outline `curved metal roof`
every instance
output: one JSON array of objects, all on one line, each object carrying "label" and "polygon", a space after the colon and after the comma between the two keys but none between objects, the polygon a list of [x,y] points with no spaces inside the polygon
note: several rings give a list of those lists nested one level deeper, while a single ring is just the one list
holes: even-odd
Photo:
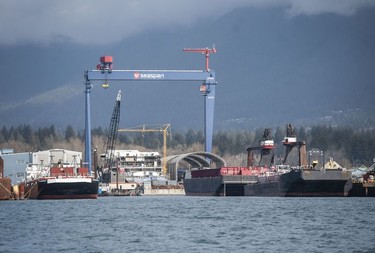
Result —
[{"label": "curved metal roof", "polygon": [[166,166],[171,180],[176,180],[177,178],[177,171],[179,167],[179,162],[183,161],[189,164],[192,168],[196,168],[201,169],[205,167],[210,167],[210,161],[214,162],[215,163],[217,167],[221,167],[226,166],[226,161],[222,158],[219,156],[209,152],[205,152],[201,151],[202,152],[194,152],[188,153],[172,156],[167,157],[166,160]]}]

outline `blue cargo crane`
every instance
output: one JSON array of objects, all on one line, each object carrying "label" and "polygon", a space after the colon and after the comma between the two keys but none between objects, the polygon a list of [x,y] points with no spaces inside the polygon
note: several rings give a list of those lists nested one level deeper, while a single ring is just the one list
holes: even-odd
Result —
[{"label": "blue cargo crane", "polygon": [[91,134],[90,101],[90,95],[92,87],[91,81],[104,81],[101,87],[108,88],[109,86],[108,81],[132,81],[136,82],[145,81],[197,81],[202,82],[200,89],[201,94],[204,96],[205,138],[205,152],[212,152],[213,125],[214,113],[215,89],[217,83],[215,80],[215,72],[208,67],[208,59],[209,53],[216,53],[216,49],[206,49],[196,49],[196,52],[201,52],[206,55],[206,70],[113,70],[112,68],[113,60],[111,56],[104,56],[100,58],[100,64],[98,64],[95,70],[85,70],[84,74],[85,82],[85,161],[91,174],[92,157],[91,154]]}]

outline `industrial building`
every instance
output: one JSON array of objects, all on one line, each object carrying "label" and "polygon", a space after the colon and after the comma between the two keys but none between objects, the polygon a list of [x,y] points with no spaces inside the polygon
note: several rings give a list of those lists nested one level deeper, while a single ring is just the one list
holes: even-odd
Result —
[{"label": "industrial building", "polygon": [[82,161],[82,152],[79,152],[62,149],[53,149],[42,151],[35,152],[15,153],[13,149],[0,149],[0,171],[2,171],[4,178],[10,178],[12,185],[18,184],[25,181],[26,177],[34,177],[41,172],[42,169],[51,165],[52,164],[71,164],[79,166]]},{"label": "industrial building", "polygon": [[49,149],[51,150],[40,151],[32,153],[32,162],[27,166],[26,170],[27,174],[26,176],[28,180],[31,180],[39,177],[42,175],[48,175],[50,167],[53,165],[68,166],[80,167],[82,160],[82,152],[73,151],[62,149]]},{"label": "industrial building", "polygon": [[10,178],[13,185],[16,184],[20,183],[25,180],[26,174],[26,168],[28,164],[32,162],[32,154],[31,152],[19,153],[14,153],[14,149],[0,149],[0,163],[1,171],[3,171],[3,175],[1,175],[5,178]]}]

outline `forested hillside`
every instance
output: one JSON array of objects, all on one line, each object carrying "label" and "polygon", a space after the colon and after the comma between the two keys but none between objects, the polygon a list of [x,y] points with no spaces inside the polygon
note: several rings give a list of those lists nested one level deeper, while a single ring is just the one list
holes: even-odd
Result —
[{"label": "forested hillside", "polygon": [[[364,129],[358,130],[348,127],[315,126],[307,130],[302,127],[296,129],[298,140],[305,140],[307,144],[307,150],[318,149],[323,151],[326,161],[330,156],[344,167],[349,168],[362,165],[370,166],[375,156],[375,129]],[[60,148],[84,152],[84,131],[75,131],[72,126],[67,126],[64,131],[58,131],[54,125],[42,128],[34,129],[29,125],[24,124],[16,127],[2,127],[0,134],[0,149],[11,148],[16,152],[32,152],[55,148]],[[223,157],[229,165],[246,166],[246,147],[258,145],[265,129],[259,129],[255,131],[219,131],[214,134],[213,141],[213,152]],[[203,132],[189,129],[185,132],[172,132],[167,139],[168,155],[204,150],[204,137]],[[163,138],[162,134],[150,132],[152,133],[121,133],[118,138],[116,148],[121,149],[155,150],[162,153],[163,147]],[[94,128],[92,132],[93,147],[97,149],[98,153],[105,153],[108,129]],[[273,131],[276,148],[276,157],[282,157],[284,150],[281,144],[284,137],[285,129],[280,126]]]}]

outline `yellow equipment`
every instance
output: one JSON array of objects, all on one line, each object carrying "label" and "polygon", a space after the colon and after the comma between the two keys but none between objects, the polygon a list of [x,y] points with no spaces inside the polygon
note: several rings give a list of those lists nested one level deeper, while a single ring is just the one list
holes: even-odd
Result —
[{"label": "yellow equipment", "polygon": [[166,175],[167,173],[166,163],[167,147],[167,135],[171,133],[168,133],[168,129],[170,129],[170,123],[162,125],[145,125],[145,124],[131,128],[123,129],[118,129],[118,132],[142,132],[140,133],[149,132],[163,132],[163,174]]}]

